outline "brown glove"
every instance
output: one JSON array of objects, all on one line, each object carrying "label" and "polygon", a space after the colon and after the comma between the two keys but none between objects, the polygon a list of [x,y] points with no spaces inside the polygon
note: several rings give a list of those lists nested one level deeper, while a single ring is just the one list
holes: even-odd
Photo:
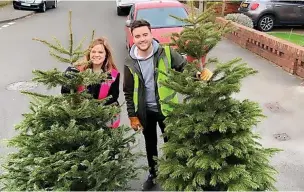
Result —
[{"label": "brown glove", "polygon": [[200,74],[200,79],[206,81],[210,79],[213,75],[213,73],[208,69],[206,68],[202,70]]},{"label": "brown glove", "polygon": [[138,118],[139,117],[130,117],[129,120],[130,118],[130,123],[132,128],[133,128],[134,131],[136,131],[143,128],[142,127],[142,126]]}]

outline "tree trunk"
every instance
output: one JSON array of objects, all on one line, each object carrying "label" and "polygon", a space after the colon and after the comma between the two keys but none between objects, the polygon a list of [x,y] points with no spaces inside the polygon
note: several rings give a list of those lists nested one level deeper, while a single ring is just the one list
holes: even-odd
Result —
[{"label": "tree trunk", "polygon": [[223,0],[222,5],[222,9],[221,16],[224,17],[225,15],[226,4],[225,0]]},{"label": "tree trunk", "polygon": [[199,0],[199,12],[203,12],[204,10],[204,3],[205,5],[204,0]]}]

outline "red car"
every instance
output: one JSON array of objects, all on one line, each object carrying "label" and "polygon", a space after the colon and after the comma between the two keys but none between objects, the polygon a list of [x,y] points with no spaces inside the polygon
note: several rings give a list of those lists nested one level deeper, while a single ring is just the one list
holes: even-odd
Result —
[{"label": "red car", "polygon": [[159,1],[154,1],[138,2],[132,5],[129,14],[127,18],[125,29],[126,35],[126,46],[129,50],[133,43],[133,38],[129,27],[131,22],[134,20],[143,19],[147,20],[151,24],[151,28],[152,34],[156,40],[158,40],[160,44],[165,44],[170,43],[171,39],[170,38],[170,33],[176,32],[178,33],[182,31],[183,27],[186,23],[184,23],[170,16],[171,15],[181,18],[188,18],[188,13],[185,8],[184,4],[176,0],[166,1],[161,0]]}]

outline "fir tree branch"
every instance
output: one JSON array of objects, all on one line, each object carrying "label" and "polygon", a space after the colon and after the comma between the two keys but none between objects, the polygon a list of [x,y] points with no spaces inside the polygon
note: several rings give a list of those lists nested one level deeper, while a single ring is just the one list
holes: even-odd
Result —
[{"label": "fir tree branch", "polygon": [[59,61],[63,63],[70,63],[71,65],[71,63],[70,59],[67,59],[62,57],[51,51],[49,51],[51,56],[58,60]]},{"label": "fir tree branch", "polygon": [[74,48],[73,55],[77,54],[75,55],[79,55],[79,53],[84,53],[80,51],[82,51],[82,47],[84,42],[86,39],[86,37],[84,37],[80,42],[76,48],[75,49]]},{"label": "fir tree branch", "polygon": [[65,51],[61,53],[65,54],[69,54],[69,51],[65,48],[63,46],[60,42],[56,37],[53,37],[53,38],[55,41],[58,47],[61,47],[59,48]]},{"label": "fir tree branch", "polygon": [[46,45],[52,49],[53,49],[61,53],[66,54],[68,53],[64,48],[58,47],[52,44],[45,40],[41,40],[37,38],[34,38],[32,39],[40,42]]},{"label": "fir tree branch", "polygon": [[95,36],[95,30],[93,30],[92,33],[91,38],[91,42],[94,40]]},{"label": "fir tree branch", "polygon": [[194,24],[193,21],[192,21],[188,18],[180,18],[174,15],[168,15],[175,19],[182,22],[190,24]]},{"label": "fir tree branch", "polygon": [[26,95],[35,97],[46,98],[50,97],[50,96],[37,93],[26,91],[21,91],[21,93]]},{"label": "fir tree branch", "polygon": [[[69,28],[69,53],[70,57],[74,54],[73,53],[73,39],[72,24],[72,11],[69,11],[69,20],[68,24]],[[72,59],[70,58],[70,62]]]}]

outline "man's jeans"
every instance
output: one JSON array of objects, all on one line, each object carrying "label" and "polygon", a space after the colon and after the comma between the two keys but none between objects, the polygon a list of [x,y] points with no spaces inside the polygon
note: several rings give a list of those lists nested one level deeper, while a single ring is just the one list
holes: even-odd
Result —
[{"label": "man's jeans", "polygon": [[[165,126],[164,122],[165,118],[164,116],[157,112],[149,111],[147,111],[147,121],[146,123],[147,127],[144,127],[143,133],[145,138],[146,151],[147,155],[148,164],[150,168],[150,174],[156,176],[156,171],[155,167],[156,163],[153,158],[153,157],[158,156],[157,145],[157,122],[163,134],[164,132]],[[164,137],[164,142],[168,141],[166,137]]]}]

